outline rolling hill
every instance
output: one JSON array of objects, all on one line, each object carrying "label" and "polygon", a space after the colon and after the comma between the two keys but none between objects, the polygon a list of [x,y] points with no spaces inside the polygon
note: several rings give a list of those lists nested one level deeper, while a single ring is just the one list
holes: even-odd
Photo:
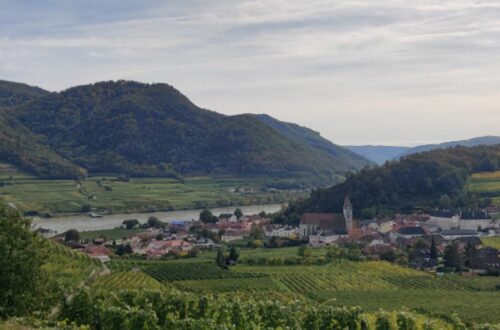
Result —
[{"label": "rolling hill", "polygon": [[485,136],[481,137],[478,137],[465,140],[454,141],[446,142],[438,144],[430,144],[413,147],[406,150],[397,155],[395,158],[397,158],[416,153],[428,151],[436,149],[443,149],[458,146],[472,147],[482,145],[491,145],[500,144],[500,136]]},{"label": "rolling hill", "polygon": [[[321,150],[320,143],[314,147],[296,135],[283,132],[253,115],[242,115],[228,116],[200,108],[173,87],[166,84],[146,84],[129,81],[111,81],[71,88],[59,93],[46,93],[37,89],[32,92],[33,96],[15,106],[4,107],[1,113],[12,143],[3,146],[2,160],[13,162],[22,168],[43,177],[81,177],[88,173],[118,173],[141,177],[149,176],[174,177],[181,175],[215,174],[264,175],[279,177],[306,177],[333,180],[337,176],[360,168],[369,163],[364,159],[332,144],[327,147],[330,151]],[[31,154],[41,155],[36,159],[26,160],[24,143],[29,140],[33,145]],[[9,148],[16,144],[21,148]]]},{"label": "rolling hill", "polygon": [[407,156],[397,161],[390,162],[378,167],[364,169],[355,174],[350,176],[343,182],[327,189],[320,189],[313,191],[309,199],[291,205],[286,212],[287,216],[307,212],[338,212],[342,210],[342,206],[345,196],[350,196],[356,216],[363,216],[364,211],[368,213],[411,210],[413,208],[424,208],[436,207],[441,196],[446,195],[450,198],[450,206],[473,208],[481,202],[479,196],[472,194],[465,189],[467,181],[474,172],[492,172],[500,169],[500,144],[491,146],[463,147],[459,146],[447,149],[434,150]]},{"label": "rolling hill", "polygon": [[380,165],[385,163],[386,161],[394,159],[407,150],[411,147],[397,146],[393,146],[371,145],[361,145],[359,146],[344,146],[349,150],[362,156],[370,160],[375,162]]}]

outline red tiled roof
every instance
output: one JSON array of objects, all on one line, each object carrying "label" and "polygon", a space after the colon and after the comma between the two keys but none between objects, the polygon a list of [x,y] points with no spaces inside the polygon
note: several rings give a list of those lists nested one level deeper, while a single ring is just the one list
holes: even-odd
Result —
[{"label": "red tiled roof", "polygon": [[341,230],[346,231],[346,223],[345,218],[343,214],[329,213],[304,213],[301,220],[301,224],[310,225],[314,225],[318,226],[318,229],[323,230]]}]

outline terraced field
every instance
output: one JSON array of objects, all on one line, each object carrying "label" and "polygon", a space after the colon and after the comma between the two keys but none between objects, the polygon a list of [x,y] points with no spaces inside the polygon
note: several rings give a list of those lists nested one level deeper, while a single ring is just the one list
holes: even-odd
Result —
[{"label": "terraced field", "polygon": [[500,205],[500,171],[495,172],[489,172],[477,173],[473,174],[469,181],[467,185],[467,189],[473,192],[479,193],[485,196],[491,197],[494,203]]}]

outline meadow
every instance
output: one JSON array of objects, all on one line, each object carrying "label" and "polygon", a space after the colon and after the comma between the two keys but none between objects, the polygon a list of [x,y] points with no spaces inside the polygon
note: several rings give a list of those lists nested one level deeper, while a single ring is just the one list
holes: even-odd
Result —
[{"label": "meadow", "polygon": [[183,210],[207,207],[221,207],[237,205],[268,204],[285,202],[304,195],[304,193],[284,191],[268,192],[268,187],[279,181],[266,177],[236,177],[222,176],[212,177],[206,176],[188,177],[182,182],[169,178],[132,178],[128,181],[119,181],[116,176],[96,175],[79,182],[72,180],[47,180],[39,179],[5,164],[0,164],[0,200],[6,203],[12,203],[24,212],[51,213],[62,213],[85,212],[91,209],[110,212],[140,212],[174,210]]}]

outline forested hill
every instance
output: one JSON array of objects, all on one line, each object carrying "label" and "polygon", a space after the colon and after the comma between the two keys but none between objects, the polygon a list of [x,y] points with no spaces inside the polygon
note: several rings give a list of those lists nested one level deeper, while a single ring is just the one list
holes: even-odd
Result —
[{"label": "forested hill", "polygon": [[[336,157],[319,152],[302,141],[290,138],[252,115],[227,116],[199,108],[173,87],[166,84],[145,84],[128,81],[104,82],[71,88],[59,93],[50,93],[4,111],[21,125],[51,152],[44,153],[42,158],[52,160],[55,154],[69,164],[76,164],[73,177],[81,175],[83,168],[91,173],[119,173],[134,176],[170,176],[200,174],[268,175],[283,177],[307,177],[319,180],[331,179],[348,171],[361,168],[365,164],[354,155],[351,162],[348,156]],[[40,176],[53,177],[46,171],[33,170],[34,166],[27,166],[21,162],[16,163]],[[9,150],[14,154],[20,150]],[[24,132],[21,128],[14,132]]]},{"label": "forested hill", "polygon": [[429,207],[436,206],[440,196],[449,195],[453,206],[473,207],[478,201],[463,190],[467,179],[472,172],[493,171],[500,169],[500,144],[495,146],[457,147],[441,150],[436,150],[407,156],[398,161],[389,162],[382,166],[364,169],[357,173],[350,176],[347,180],[328,189],[316,189],[307,200],[292,205],[286,213],[291,214],[301,214],[305,212],[340,212],[344,198],[348,194],[358,217],[364,212],[369,213],[388,210],[393,211],[408,210],[414,207]]},{"label": "forested hill", "polygon": [[338,171],[355,171],[369,164],[374,164],[373,162],[366,158],[341,146],[335,144],[324,138],[317,132],[305,127],[292,123],[280,121],[266,114],[255,115],[256,118],[280,132],[287,137],[299,143],[306,145],[336,162]]},{"label": "forested hill", "polygon": [[12,82],[8,81],[0,80],[0,107],[16,106],[23,103],[40,97],[48,94],[49,92],[42,89],[38,87],[30,86],[25,84]]},{"label": "forested hill", "polygon": [[472,147],[482,145],[491,145],[500,144],[500,136],[481,136],[483,137],[478,137],[465,140],[454,141],[446,142],[438,144],[432,144],[422,145],[407,149],[395,157],[398,158],[404,156],[421,152],[428,151],[436,149],[443,149],[451,147],[458,146]]}]

